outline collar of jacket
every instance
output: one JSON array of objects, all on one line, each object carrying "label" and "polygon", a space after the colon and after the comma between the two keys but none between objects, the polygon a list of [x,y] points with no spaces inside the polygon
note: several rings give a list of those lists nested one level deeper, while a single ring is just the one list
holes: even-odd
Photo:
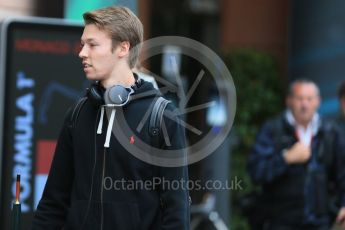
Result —
[{"label": "collar of jacket", "polygon": [[[309,122],[308,126],[311,125],[313,137],[314,136],[319,132],[320,128],[321,130],[322,122],[320,116],[318,113],[315,113],[312,118],[313,119]],[[296,125],[296,121],[291,111],[292,110],[287,110],[284,115],[285,119],[290,126],[294,129],[295,129]]]}]

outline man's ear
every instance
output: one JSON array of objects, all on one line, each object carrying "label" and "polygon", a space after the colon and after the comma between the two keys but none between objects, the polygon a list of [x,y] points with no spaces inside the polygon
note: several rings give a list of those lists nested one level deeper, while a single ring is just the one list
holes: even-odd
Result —
[{"label": "man's ear", "polygon": [[130,47],[130,43],[128,41],[124,41],[120,43],[119,46],[120,50],[118,55],[119,55],[120,58],[127,56],[129,52]]},{"label": "man's ear", "polygon": [[340,101],[341,105],[345,107],[345,96],[344,96],[340,98]]},{"label": "man's ear", "polygon": [[342,112],[343,110],[345,115],[345,96],[343,96],[340,100],[340,106],[341,104]]}]

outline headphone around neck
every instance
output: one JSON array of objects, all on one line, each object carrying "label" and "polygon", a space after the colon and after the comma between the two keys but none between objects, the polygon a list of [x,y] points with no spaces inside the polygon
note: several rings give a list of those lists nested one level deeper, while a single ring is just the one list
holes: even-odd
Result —
[{"label": "headphone around neck", "polygon": [[97,106],[104,105],[106,105],[116,107],[121,107],[126,105],[130,100],[130,96],[142,85],[142,81],[141,80],[138,76],[137,74],[133,73],[135,80],[135,84],[129,87],[126,87],[122,85],[114,85],[105,90],[100,84],[98,81],[91,84],[90,88],[87,88],[86,95],[88,99],[90,99],[93,104]]}]

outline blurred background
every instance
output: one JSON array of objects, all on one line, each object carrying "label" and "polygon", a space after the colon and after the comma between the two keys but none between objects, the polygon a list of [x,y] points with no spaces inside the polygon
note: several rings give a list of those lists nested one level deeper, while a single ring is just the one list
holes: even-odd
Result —
[{"label": "blurred background", "polygon": [[[20,171],[23,176],[22,193],[24,222],[29,223],[45,182],[57,137],[66,108],[82,95],[88,83],[84,79],[81,64],[77,55],[82,28],[82,13],[89,10],[112,5],[125,5],[137,14],[144,26],[146,39],[162,36],[181,36],[193,39],[212,49],[223,61],[230,71],[236,88],[237,100],[236,116],[230,135],[213,154],[201,161],[189,166],[191,179],[210,179],[233,182],[240,180],[242,186],[212,191],[191,191],[195,213],[191,221],[196,225],[209,221],[218,223],[218,229],[248,229],[248,223],[242,212],[239,200],[254,188],[246,172],[246,163],[249,151],[259,127],[267,119],[281,112],[284,107],[284,99],[287,84],[294,79],[303,77],[312,79],[320,86],[322,98],[321,114],[332,116],[338,113],[337,88],[345,72],[345,2],[341,0],[326,1],[286,0],[125,0],[0,0],[1,41],[0,60],[1,92],[1,157],[0,161],[1,197],[1,229],[8,229],[8,216],[14,192],[15,173]],[[186,119],[202,130],[209,130],[216,126],[224,126],[223,109],[220,105],[213,111],[202,110],[189,114]],[[196,79],[201,68],[200,64],[177,53],[181,60],[178,71],[182,78],[183,88],[188,89]],[[205,78],[192,96],[190,104],[195,105],[203,103],[209,99],[218,97],[214,82]],[[150,60],[146,67],[151,71],[168,79],[164,64],[164,54]],[[198,204],[204,204],[207,197],[212,207],[202,206],[200,211]],[[216,229],[203,224],[194,229]],[[189,142],[195,142],[193,135],[188,135]],[[176,53],[177,47],[169,47],[171,52]]]}]

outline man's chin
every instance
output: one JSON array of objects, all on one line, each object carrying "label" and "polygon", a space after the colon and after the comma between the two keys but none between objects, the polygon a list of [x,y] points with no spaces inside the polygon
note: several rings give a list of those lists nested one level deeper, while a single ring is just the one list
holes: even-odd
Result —
[{"label": "man's chin", "polygon": [[311,122],[313,117],[311,116],[312,117],[309,116],[307,117],[303,117],[301,120],[302,122],[307,124],[307,123]]},{"label": "man's chin", "polygon": [[86,78],[91,81],[100,81],[102,80],[98,77],[89,75],[86,75]]},{"label": "man's chin", "polygon": [[309,116],[311,115],[305,115],[299,114],[301,115],[295,115],[295,119],[300,123],[308,123],[312,120],[313,116],[314,115]]}]

